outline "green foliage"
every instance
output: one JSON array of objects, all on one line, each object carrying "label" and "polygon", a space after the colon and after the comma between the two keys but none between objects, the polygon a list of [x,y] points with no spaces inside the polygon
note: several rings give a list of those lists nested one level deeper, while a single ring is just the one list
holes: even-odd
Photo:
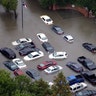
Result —
[{"label": "green foliage", "polygon": [[33,83],[30,87],[30,92],[32,92],[37,96],[50,96],[51,92],[52,93],[50,88],[48,84],[46,83],[48,82],[46,82],[41,79],[38,81],[33,82]]},{"label": "green foliage", "polygon": [[71,94],[70,89],[65,77],[61,71],[56,77],[55,76],[53,87],[52,85],[53,95],[51,96],[71,96]]},{"label": "green foliage", "polygon": [[7,11],[14,10],[16,10],[18,2],[18,0],[1,0],[1,5],[3,5]]}]

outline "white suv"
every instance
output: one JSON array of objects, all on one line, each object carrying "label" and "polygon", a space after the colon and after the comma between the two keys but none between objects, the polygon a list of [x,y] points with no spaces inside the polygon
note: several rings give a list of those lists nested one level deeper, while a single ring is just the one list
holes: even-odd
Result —
[{"label": "white suv", "polygon": [[87,87],[87,84],[83,82],[79,83],[76,83],[70,86],[70,90],[73,94],[74,93],[83,89]]}]

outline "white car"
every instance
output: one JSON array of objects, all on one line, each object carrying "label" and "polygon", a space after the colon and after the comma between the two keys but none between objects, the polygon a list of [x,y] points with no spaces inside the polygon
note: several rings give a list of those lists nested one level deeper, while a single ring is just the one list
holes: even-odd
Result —
[{"label": "white car", "polygon": [[70,86],[70,90],[73,94],[74,93],[83,89],[87,87],[87,84],[83,82],[79,83],[76,83]]},{"label": "white car", "polygon": [[49,25],[53,24],[53,20],[48,16],[47,15],[43,15],[39,17],[43,20],[44,23]]},{"label": "white car", "polygon": [[33,52],[25,56],[24,59],[25,60],[27,61],[36,59],[44,56],[44,53],[41,51],[37,51]]},{"label": "white car", "polygon": [[21,38],[17,40],[12,42],[12,45],[18,45],[22,43],[32,42],[33,41],[29,38]]},{"label": "white car", "polygon": [[73,37],[70,35],[65,35],[64,34],[63,39],[71,43],[74,41]]},{"label": "white car", "polygon": [[48,40],[48,39],[44,33],[38,33],[37,36],[39,39],[39,40],[43,42],[47,42]]},{"label": "white car", "polygon": [[47,74],[49,74],[57,72],[61,70],[62,69],[64,69],[62,67],[58,65],[53,65],[55,66],[51,66],[44,70]]},{"label": "white car", "polygon": [[12,60],[14,64],[16,64],[20,69],[26,67],[26,64],[23,62],[24,61],[19,58],[16,58]]},{"label": "white car", "polygon": [[63,59],[68,57],[68,54],[65,52],[54,52],[50,54],[49,57],[51,59]]}]

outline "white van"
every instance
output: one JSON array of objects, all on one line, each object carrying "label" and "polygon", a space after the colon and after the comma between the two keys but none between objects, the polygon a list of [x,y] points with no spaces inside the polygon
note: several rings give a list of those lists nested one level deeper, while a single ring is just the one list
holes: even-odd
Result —
[{"label": "white van", "polygon": [[76,83],[70,86],[70,90],[73,94],[74,93],[83,89],[87,87],[87,84],[83,82],[79,83]]}]

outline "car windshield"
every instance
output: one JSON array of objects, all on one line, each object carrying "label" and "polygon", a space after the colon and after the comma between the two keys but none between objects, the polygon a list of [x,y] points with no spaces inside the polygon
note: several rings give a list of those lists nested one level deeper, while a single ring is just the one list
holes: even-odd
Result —
[{"label": "car windshield", "polygon": [[25,64],[20,60],[18,60],[17,59],[16,64],[21,66]]},{"label": "car windshield", "polygon": [[51,69],[49,68],[45,69],[48,71],[51,71]]},{"label": "car windshield", "polygon": [[15,41],[18,43],[20,43],[20,40]]},{"label": "car windshield", "polygon": [[12,65],[11,68],[13,68],[13,69],[17,67],[16,65]]},{"label": "car windshield", "polygon": [[19,47],[22,48],[25,46],[23,45],[21,43]]},{"label": "car windshield", "polygon": [[45,64],[40,64],[41,67],[45,66],[43,65]]},{"label": "car windshield", "polygon": [[50,19],[46,19],[47,22],[50,22],[52,20]]},{"label": "car windshield", "polygon": [[90,66],[94,64],[93,62],[88,62],[87,65]]},{"label": "car windshield", "polygon": [[61,28],[57,27],[56,28],[57,31],[62,31]]},{"label": "car windshield", "polygon": [[33,58],[32,54],[28,54],[29,59],[30,58]]},{"label": "car windshield", "polygon": [[44,40],[48,39],[44,36],[42,36],[42,39]]}]

